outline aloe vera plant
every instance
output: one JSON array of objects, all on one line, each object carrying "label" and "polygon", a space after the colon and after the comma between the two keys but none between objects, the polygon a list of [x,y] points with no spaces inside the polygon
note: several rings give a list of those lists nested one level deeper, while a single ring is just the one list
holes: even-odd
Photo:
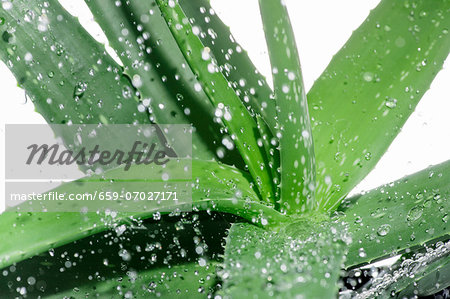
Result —
[{"label": "aloe vera plant", "polygon": [[[441,68],[450,51],[450,0],[382,0],[336,55],[308,93],[304,89],[299,55],[285,4],[279,0],[260,0],[259,4],[273,73],[273,90],[232,37],[228,28],[214,12],[207,0],[85,1],[124,66],[119,65],[105,51],[57,1],[2,1],[0,12],[0,55],[32,100],[37,110],[51,124],[192,124],[192,179],[184,180],[192,189],[192,203],[174,203],[167,209],[143,209],[138,212],[105,213],[97,211],[83,211],[82,203],[72,202],[75,212],[23,212],[20,205],[0,214],[0,297],[85,298],[205,297],[224,298],[375,298],[424,296],[438,292],[450,286],[449,270],[450,248],[448,218],[450,207],[450,165],[448,161],[360,195],[348,197],[349,192],[368,174],[387,149]],[[55,191],[63,193],[81,188],[87,193],[105,188],[130,189],[129,181],[114,169],[59,186]],[[365,265],[398,255],[397,262],[366,283],[348,284],[341,279]],[[156,170],[149,165],[138,165],[130,169],[129,176],[150,174]],[[188,206],[192,211],[182,212]]]}]

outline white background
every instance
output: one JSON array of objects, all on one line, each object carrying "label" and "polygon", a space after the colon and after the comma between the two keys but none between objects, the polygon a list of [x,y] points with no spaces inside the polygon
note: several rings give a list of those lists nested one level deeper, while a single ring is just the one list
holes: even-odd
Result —
[{"label": "white background", "polygon": [[[429,166],[450,159],[450,59],[446,60],[444,70],[440,72],[399,135],[376,167],[352,193],[373,188]],[[369,11],[377,5],[380,0],[322,0],[308,1],[286,0],[299,49],[306,88],[310,88],[315,80],[322,72],[332,57],[368,15]],[[212,3],[217,12],[230,27],[236,38],[249,53],[257,67],[266,77],[270,79],[270,66],[259,14],[257,0],[213,0]],[[4,124],[24,124],[45,123],[44,119],[34,111],[32,103],[25,103],[24,91],[16,87],[16,81],[4,64],[0,62],[0,88],[1,92],[0,111],[0,191],[0,212],[3,208],[4,200]],[[63,3],[68,10],[79,17],[82,24],[100,41],[106,44],[106,39],[81,0],[64,0]]]}]

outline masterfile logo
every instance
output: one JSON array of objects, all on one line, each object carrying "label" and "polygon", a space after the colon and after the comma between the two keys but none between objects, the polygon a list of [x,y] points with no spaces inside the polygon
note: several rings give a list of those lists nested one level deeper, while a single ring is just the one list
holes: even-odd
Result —
[{"label": "masterfile logo", "polygon": [[80,205],[73,202],[82,202],[83,211],[89,211],[113,208],[122,211],[140,211],[150,208],[165,206],[186,210],[189,206],[191,190],[192,173],[191,169],[192,144],[191,127],[187,125],[75,125],[6,125],[6,146],[5,150],[6,160],[5,174],[6,208],[16,206],[20,203],[28,202],[17,207],[23,211],[80,211]]}]

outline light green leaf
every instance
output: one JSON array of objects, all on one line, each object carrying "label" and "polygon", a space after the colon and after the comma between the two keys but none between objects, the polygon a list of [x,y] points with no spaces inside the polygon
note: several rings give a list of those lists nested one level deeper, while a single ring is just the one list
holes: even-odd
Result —
[{"label": "light green leaf", "polygon": [[349,231],[353,237],[353,242],[350,247],[346,263],[346,267],[352,266],[373,261],[380,258],[400,252],[411,247],[421,245],[428,241],[448,235],[450,231],[449,218],[448,214],[450,210],[450,160],[390,184],[380,187],[343,203],[342,208],[345,214],[345,220],[349,225]]},{"label": "light green leaf", "polygon": [[[151,217],[155,214],[162,214],[179,210],[212,211],[234,214],[260,226],[272,226],[285,220],[284,216],[259,201],[249,182],[249,178],[247,174],[233,167],[205,161],[193,160],[192,167],[192,204],[186,203],[173,203],[169,206],[160,207],[152,206],[136,213],[118,211],[114,218],[106,213],[86,212],[82,210],[85,205],[82,201],[69,202],[71,210],[81,212],[21,212],[21,206],[7,211],[0,215],[0,238],[4,241],[0,242],[0,268],[7,266],[40,253],[46,250],[66,244],[84,237],[98,233],[118,224],[129,224],[129,218],[138,219],[143,219]],[[114,190],[135,191],[129,180],[111,180],[107,178],[116,178],[125,172],[118,170],[111,170],[98,177],[94,176],[71,183],[65,184],[53,191],[61,193],[74,192],[82,187],[83,192],[91,194],[97,192]],[[130,177],[142,177],[146,172],[154,173],[154,167],[147,165],[135,166],[127,172]],[[98,204],[98,209],[106,207],[104,202],[95,201],[91,204]],[[144,192],[151,191],[153,185],[149,183],[148,190],[139,190]],[[172,170],[173,175],[178,167]],[[156,183],[155,179],[148,182]],[[40,204],[33,201],[33,205]],[[190,179],[184,182],[191,183]]]},{"label": "light green leaf", "polygon": [[348,42],[334,57],[325,71],[315,83],[308,95],[315,145],[318,188],[316,194],[322,210],[333,210],[352,188],[365,177],[381,157],[398,133],[442,66],[450,50],[450,36],[448,32],[450,25],[450,18],[446,17],[450,12],[450,1],[446,0],[428,1],[424,0],[418,1],[413,0],[399,1],[382,0],[380,4],[372,11],[366,20],[352,35]]},{"label": "light green leaf", "polygon": [[347,246],[345,242],[348,238],[345,232],[345,228],[341,223],[324,220],[319,214],[315,216],[301,218],[281,228],[277,232],[264,230],[249,224],[233,224],[228,235],[225,250],[223,271],[219,274],[223,280],[223,290],[225,297],[240,298],[258,297],[263,298],[270,296],[274,297],[293,298],[301,296],[305,298],[332,298],[336,296],[338,289],[337,284]]},{"label": "light green leaf", "polygon": [[274,92],[277,109],[278,132],[281,136],[279,139],[281,180],[280,184],[281,194],[280,200],[281,210],[293,214],[298,214],[306,210],[315,209],[317,205],[314,197],[315,181],[315,159],[311,127],[299,58],[294,36],[285,4],[280,0],[260,0],[259,2],[264,30],[268,47],[274,82]]},{"label": "light green leaf", "polygon": [[233,140],[225,141],[225,144],[235,143],[250,172],[262,198],[262,200],[268,203],[272,203],[275,201],[274,196],[273,183],[271,180],[269,167],[265,164],[264,149],[258,145],[257,141],[260,137],[255,120],[236,94],[232,87],[230,87],[228,81],[220,71],[209,47],[204,47],[201,41],[194,33],[191,25],[178,3],[171,1],[157,0],[160,9],[180,48],[194,73],[196,74],[203,85],[203,89],[216,109],[216,115],[224,123]]}]

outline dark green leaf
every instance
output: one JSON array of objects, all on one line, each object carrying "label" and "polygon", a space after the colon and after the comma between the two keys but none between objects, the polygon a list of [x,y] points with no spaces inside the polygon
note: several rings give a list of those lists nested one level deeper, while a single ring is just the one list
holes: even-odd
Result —
[{"label": "dark green leaf", "polygon": [[400,260],[398,264],[394,265],[391,270],[386,273],[381,273],[358,292],[357,298],[366,299],[376,298],[380,299],[385,298],[392,298],[394,294],[403,293],[399,298],[404,298],[406,294],[408,298],[420,295],[417,293],[426,294],[426,289],[417,288],[417,282],[422,282],[422,284],[428,284],[428,290],[432,281],[434,281],[434,287],[430,288],[437,292],[442,288],[442,284],[445,286],[449,282],[444,280],[440,284],[440,271],[443,270],[445,275],[446,268],[450,260],[450,242],[445,243],[439,242],[433,246],[427,248],[426,251],[416,253],[411,257]]},{"label": "dark green leaf", "polygon": [[0,51],[0,57],[8,66],[14,74],[20,86],[24,88],[34,103],[36,109],[50,123],[85,123],[89,124],[104,123],[122,124],[127,123],[150,123],[148,113],[138,111],[139,100],[128,78],[123,75],[121,67],[112,60],[105,52],[104,47],[95,41],[81,26],[76,19],[66,12],[57,1],[46,1],[47,5],[40,1],[14,1],[10,10],[2,10],[2,17],[5,23],[1,28]]},{"label": "dark green leaf", "polygon": [[166,23],[154,1],[109,1],[85,0],[87,4],[107,36],[111,45],[124,64],[126,73],[139,91],[144,103],[149,106],[152,120],[157,123],[164,124],[170,124],[177,123],[181,124],[192,123],[196,129],[193,134],[193,153],[197,158],[210,159],[216,156],[217,145],[222,139],[218,125],[213,123],[214,109],[205,93],[201,90],[194,90],[198,82],[189,67],[182,67],[187,63],[177,45]]},{"label": "dark green leaf", "polygon": [[414,283],[411,283],[398,293],[397,298],[403,298],[406,296],[411,296],[415,295],[422,296],[431,296],[444,289],[450,287],[450,257],[448,256],[432,264],[419,276],[416,278]]}]

